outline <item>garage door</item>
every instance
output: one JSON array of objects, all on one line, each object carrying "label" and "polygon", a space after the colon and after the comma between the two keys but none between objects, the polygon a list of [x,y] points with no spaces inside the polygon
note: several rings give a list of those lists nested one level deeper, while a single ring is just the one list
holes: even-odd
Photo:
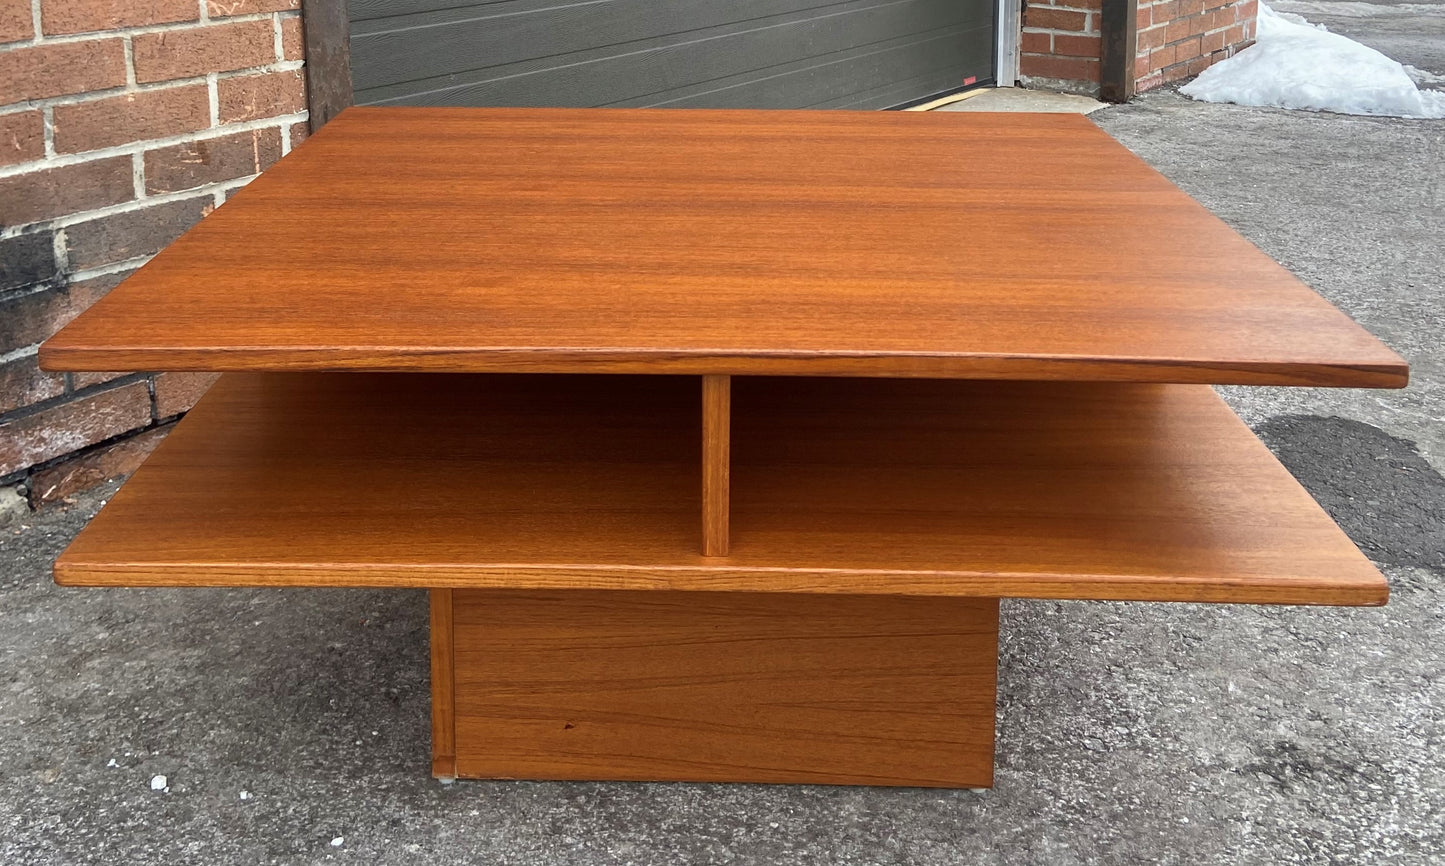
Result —
[{"label": "garage door", "polygon": [[495,3],[460,0],[351,0],[351,62],[357,104],[500,106],[653,106],[787,108],[887,108],[992,79],[993,72],[995,0],[592,0],[504,0]]}]

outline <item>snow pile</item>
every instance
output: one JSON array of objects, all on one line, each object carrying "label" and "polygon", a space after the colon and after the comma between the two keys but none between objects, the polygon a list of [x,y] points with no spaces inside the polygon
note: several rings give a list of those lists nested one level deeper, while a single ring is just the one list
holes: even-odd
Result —
[{"label": "snow pile", "polygon": [[1283,16],[1259,4],[1256,44],[1209,68],[1180,90],[1187,96],[1202,101],[1355,114],[1423,118],[1445,118],[1445,93],[1420,90],[1402,65],[1375,50],[1306,22],[1297,16]]}]

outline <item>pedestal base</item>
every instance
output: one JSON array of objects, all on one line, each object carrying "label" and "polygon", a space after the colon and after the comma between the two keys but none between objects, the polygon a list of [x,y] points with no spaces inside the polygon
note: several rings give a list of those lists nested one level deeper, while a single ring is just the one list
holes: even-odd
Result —
[{"label": "pedestal base", "polygon": [[992,784],[998,617],[998,599],[646,591],[590,591],[432,590],[434,773],[440,777],[700,781],[985,787]]}]

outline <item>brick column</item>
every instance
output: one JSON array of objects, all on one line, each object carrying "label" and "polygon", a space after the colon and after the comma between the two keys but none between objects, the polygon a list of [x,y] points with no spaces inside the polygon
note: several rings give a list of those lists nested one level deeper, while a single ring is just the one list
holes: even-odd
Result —
[{"label": "brick column", "polygon": [[211,381],[205,376],[132,372],[63,375],[41,372],[36,365],[36,346],[306,137],[307,131],[299,0],[0,0],[0,487],[25,486],[33,506],[58,498],[102,478],[131,469],[159,437],[154,433],[187,409]]},{"label": "brick column", "polygon": [[[1193,75],[1253,43],[1258,0],[1139,0],[1137,8],[1137,55],[1135,63],[1136,90],[1140,92]],[[1024,11],[1019,72],[1024,85],[1096,96],[1100,90],[1101,0],[1028,0]]]}]

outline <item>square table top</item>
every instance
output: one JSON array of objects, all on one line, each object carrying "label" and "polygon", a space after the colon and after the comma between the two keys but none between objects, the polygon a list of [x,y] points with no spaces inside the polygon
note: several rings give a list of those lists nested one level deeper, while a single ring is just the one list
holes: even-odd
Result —
[{"label": "square table top", "polygon": [[1069,115],[896,112],[351,108],[287,156],[41,347],[41,364],[51,370],[324,370],[845,375],[1376,386],[1402,387],[1408,368],[1398,356],[1084,117]]}]

